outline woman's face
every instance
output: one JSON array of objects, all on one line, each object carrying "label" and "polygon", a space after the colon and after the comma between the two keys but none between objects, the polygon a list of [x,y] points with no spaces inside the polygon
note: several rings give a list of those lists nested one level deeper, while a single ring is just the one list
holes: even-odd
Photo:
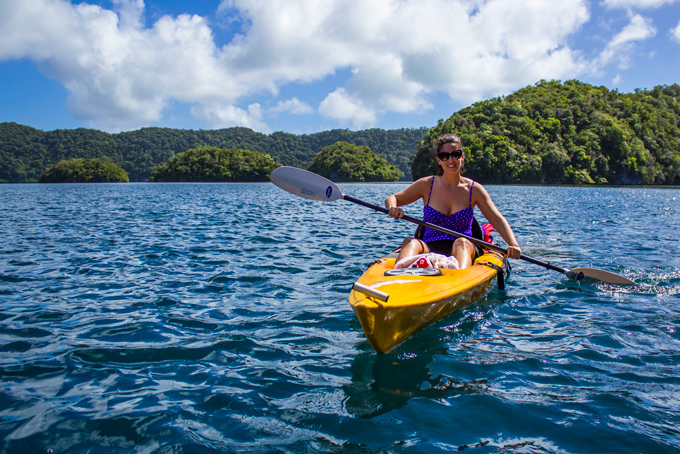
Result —
[{"label": "woman's face", "polygon": [[[440,149],[437,155],[437,162],[443,169],[445,173],[453,173],[460,172],[464,156],[464,152],[463,154],[461,144],[457,143],[445,143]],[[451,156],[446,156],[444,160],[441,158],[441,154],[451,154]],[[456,155],[461,152],[460,158],[456,158],[452,155]]]}]

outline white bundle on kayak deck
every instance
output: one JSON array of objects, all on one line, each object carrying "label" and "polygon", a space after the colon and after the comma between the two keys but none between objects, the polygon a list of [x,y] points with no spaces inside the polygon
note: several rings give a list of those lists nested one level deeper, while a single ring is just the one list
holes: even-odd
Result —
[{"label": "white bundle on kayak deck", "polygon": [[435,253],[426,253],[400,259],[395,265],[394,269],[405,268],[426,268],[449,269],[459,269],[459,264],[456,258],[452,256],[447,256]]}]

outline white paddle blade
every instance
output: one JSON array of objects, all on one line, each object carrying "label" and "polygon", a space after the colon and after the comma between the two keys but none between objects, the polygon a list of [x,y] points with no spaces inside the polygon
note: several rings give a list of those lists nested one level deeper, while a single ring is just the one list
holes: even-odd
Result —
[{"label": "white paddle blade", "polygon": [[602,270],[590,268],[576,268],[569,271],[569,275],[577,276],[581,273],[583,274],[583,278],[587,279],[591,279],[614,285],[633,285],[637,284],[633,281],[617,274]]},{"label": "white paddle blade", "polygon": [[329,180],[321,176],[305,170],[293,167],[283,167],[275,168],[270,177],[273,184],[290,193],[307,199],[319,201],[329,202],[341,199],[343,195],[339,187]]}]

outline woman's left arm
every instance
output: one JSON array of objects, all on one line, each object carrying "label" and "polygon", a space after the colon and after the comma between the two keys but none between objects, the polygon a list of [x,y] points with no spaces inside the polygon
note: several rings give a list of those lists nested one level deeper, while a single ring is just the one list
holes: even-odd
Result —
[{"label": "woman's left arm", "polygon": [[507,252],[507,256],[514,259],[518,259],[521,254],[521,250],[516,240],[513,232],[507,221],[494,204],[485,188],[480,183],[474,184],[472,197],[473,201],[485,217],[499,233],[508,245]]}]

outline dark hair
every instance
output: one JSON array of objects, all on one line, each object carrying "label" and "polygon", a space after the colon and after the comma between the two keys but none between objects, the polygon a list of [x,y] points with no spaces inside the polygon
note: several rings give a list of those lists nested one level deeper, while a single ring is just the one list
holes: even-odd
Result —
[{"label": "dark hair", "polygon": [[437,145],[436,150],[437,154],[441,149],[442,146],[448,143],[457,143],[461,145],[461,149],[463,147],[462,140],[458,136],[451,134],[444,134],[440,136],[439,136],[437,140]]},{"label": "dark hair", "polygon": [[438,162],[436,156],[444,145],[448,143],[456,143],[460,144],[462,150],[463,146],[462,141],[459,136],[452,134],[443,134],[437,138],[436,144],[435,159],[436,164],[437,162],[438,171],[437,175],[443,175],[443,170],[442,166]]}]

